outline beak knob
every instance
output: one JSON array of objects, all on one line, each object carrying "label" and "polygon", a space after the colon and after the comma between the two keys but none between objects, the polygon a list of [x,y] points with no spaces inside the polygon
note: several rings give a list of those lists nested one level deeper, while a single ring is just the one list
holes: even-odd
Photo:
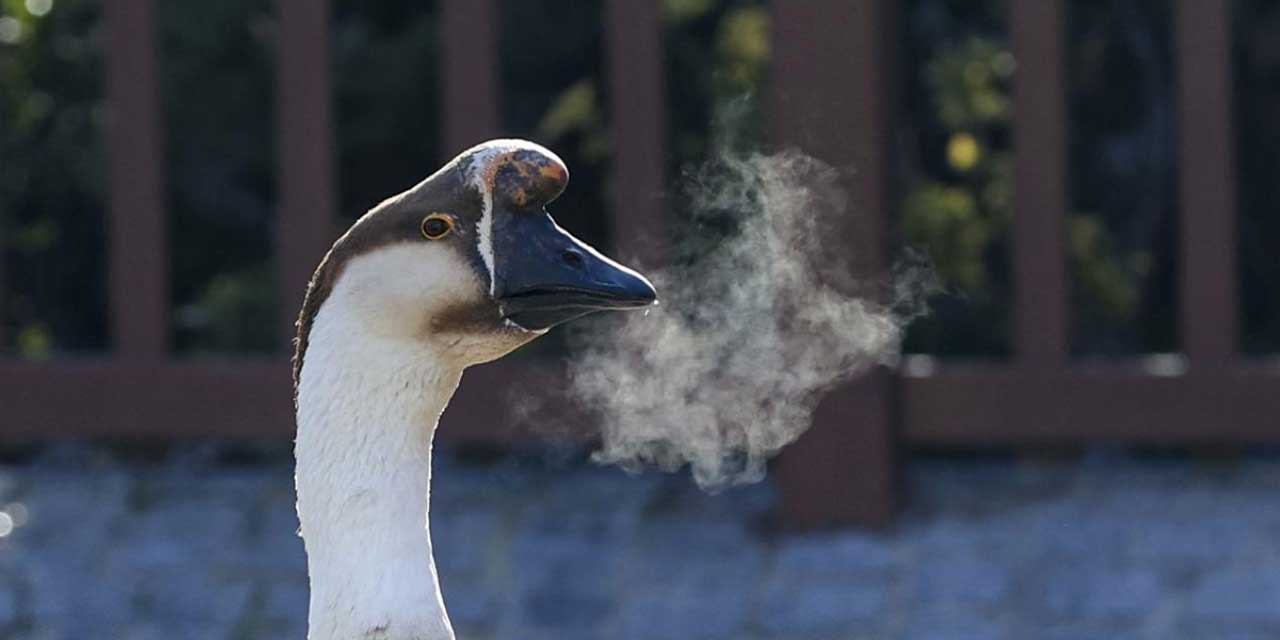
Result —
[{"label": "beak knob", "polygon": [[569,176],[567,168],[559,158],[550,152],[539,148],[520,148],[503,154],[494,161],[491,190],[498,202],[514,209],[541,208],[559,196],[567,186]]}]

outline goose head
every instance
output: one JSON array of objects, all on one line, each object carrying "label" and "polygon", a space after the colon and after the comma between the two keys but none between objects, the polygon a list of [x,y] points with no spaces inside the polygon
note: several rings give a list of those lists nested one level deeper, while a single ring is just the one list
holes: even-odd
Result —
[{"label": "goose head", "polygon": [[437,422],[467,366],[498,358],[558,324],[600,310],[641,308],[655,303],[655,290],[644,277],[604,256],[558,226],[545,208],[568,184],[564,162],[543,147],[525,141],[497,140],[471,148],[414,187],[379,204],[356,222],[329,250],[310,282],[299,320],[294,372],[298,429],[295,443],[297,508],[307,554],[311,592],[309,639],[453,640],[437,579],[428,526],[432,439]]},{"label": "goose head", "polygon": [[559,157],[542,146],[522,140],[495,140],[473,147],[406,192],[386,200],[362,217],[336,242],[314,275],[300,319],[295,381],[302,367],[312,319],[342,277],[349,298],[342,307],[357,317],[362,330],[384,338],[426,344],[439,356],[464,366],[492,360],[541,335],[555,325],[600,310],[644,308],[656,302],[654,286],[640,274],[607,257],[558,226],[545,207],[565,190],[569,172]]}]

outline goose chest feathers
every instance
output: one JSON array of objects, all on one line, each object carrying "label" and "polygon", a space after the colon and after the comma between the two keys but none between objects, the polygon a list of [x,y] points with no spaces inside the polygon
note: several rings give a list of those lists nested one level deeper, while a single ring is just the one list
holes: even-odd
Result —
[{"label": "goose chest feathers", "polygon": [[542,146],[519,140],[495,140],[467,150],[424,181],[372,209],[335,242],[311,279],[299,319],[294,374],[298,429],[295,449],[297,505],[311,586],[309,640],[441,640],[454,638],[438,583],[429,531],[431,444],[436,424],[467,366],[496,359],[561,323],[598,310],[642,308],[655,302],[655,290],[644,277],[600,254],[556,225],[545,208],[567,185],[568,171],[560,159]]}]

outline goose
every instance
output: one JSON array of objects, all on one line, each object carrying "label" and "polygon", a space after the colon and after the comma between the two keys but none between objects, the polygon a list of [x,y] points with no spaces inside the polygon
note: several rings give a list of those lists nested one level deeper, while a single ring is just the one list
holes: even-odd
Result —
[{"label": "goose", "polygon": [[467,150],[414,187],[379,204],[354,223],[324,256],[308,285],[298,322],[293,369],[297,429],[295,445],[297,510],[310,581],[308,640],[451,640],[455,638],[440,590],[431,542],[429,520],[432,442],[438,420],[468,366],[493,360],[546,333],[552,326],[596,311],[643,308],[656,303],[656,292],[647,278],[605,256],[559,227],[544,208],[565,189],[569,172],[560,158],[544,147],[522,140],[493,140]]}]

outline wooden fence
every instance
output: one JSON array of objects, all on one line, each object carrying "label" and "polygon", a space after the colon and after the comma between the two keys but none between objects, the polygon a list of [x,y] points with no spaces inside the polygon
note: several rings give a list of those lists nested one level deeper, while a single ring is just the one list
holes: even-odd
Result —
[{"label": "wooden fence", "polygon": [[[849,522],[884,523],[895,508],[897,453],[910,445],[1032,446],[1095,442],[1179,444],[1280,442],[1280,372],[1237,357],[1235,217],[1230,52],[1230,3],[1225,0],[1176,0],[1181,237],[1180,314],[1186,369],[1157,375],[1140,361],[1082,365],[1069,360],[1067,276],[1063,232],[1067,199],[1063,0],[1012,0],[1009,23],[1018,70],[1015,80],[1014,358],[1006,362],[982,364],[944,362],[876,372],[829,395],[819,409],[813,429],[785,453],[776,468],[789,521],[802,526]],[[175,361],[169,343],[168,260],[154,0],[106,1],[111,158],[109,228],[111,355],[96,361],[0,364],[0,406],[4,407],[3,437],[11,440],[71,436],[182,437],[195,435],[288,437],[294,427],[285,360]],[[845,231],[850,252],[869,273],[884,267],[892,192],[892,146],[897,8],[891,0],[773,2],[773,69],[769,105],[773,136],[839,166],[859,167],[848,183],[859,210],[878,214]],[[329,58],[329,8],[324,0],[278,0],[277,114],[280,182],[275,248],[284,292],[278,325],[281,343],[289,337],[305,281],[334,236],[334,130]],[[662,26],[657,1],[607,0],[606,23],[613,170],[627,179],[615,180],[611,223],[623,254],[641,251],[625,242],[663,223],[665,114]],[[500,134],[496,0],[441,0],[445,146],[452,151]],[[508,419],[486,391],[556,374],[539,365],[496,363],[471,370],[446,417],[440,438],[451,440],[508,438]]]}]

